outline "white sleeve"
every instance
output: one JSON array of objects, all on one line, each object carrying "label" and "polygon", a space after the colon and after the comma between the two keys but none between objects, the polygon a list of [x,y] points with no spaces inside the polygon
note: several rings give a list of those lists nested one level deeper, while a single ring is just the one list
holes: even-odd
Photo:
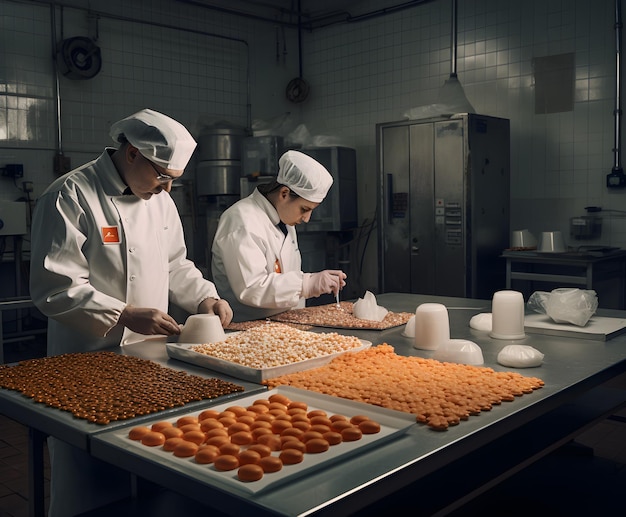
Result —
[{"label": "white sleeve", "polygon": [[85,229],[80,226],[85,214],[78,200],[67,193],[51,192],[39,198],[33,215],[31,235],[31,261],[30,292],[34,303],[43,314],[64,324],[92,335],[103,336],[115,325],[126,304],[118,299],[97,290],[90,282],[89,263],[81,248],[88,237]]},{"label": "white sleeve", "polygon": [[288,309],[294,307],[299,301],[302,288],[302,281],[303,273],[299,271],[275,272],[275,265],[276,258],[262,237],[251,233],[245,228],[240,228],[219,237],[213,244],[219,248],[227,278],[232,291],[240,302],[246,305],[263,308],[280,308]]}]

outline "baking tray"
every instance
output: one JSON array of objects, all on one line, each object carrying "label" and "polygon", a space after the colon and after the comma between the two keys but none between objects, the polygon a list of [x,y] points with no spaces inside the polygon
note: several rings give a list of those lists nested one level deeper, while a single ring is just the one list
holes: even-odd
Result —
[{"label": "baking tray", "polygon": [[353,353],[372,347],[372,342],[360,339],[362,346],[349,350],[279,366],[258,369],[231,362],[191,350],[197,344],[173,343],[167,343],[166,346],[168,355],[173,358],[229,375],[233,377],[259,383],[265,380],[288,374],[319,367],[329,363],[333,358],[345,353]]},{"label": "baking tray", "polygon": [[[334,329],[369,331],[383,331],[404,325],[414,313],[396,313],[389,311],[387,316],[381,322],[369,320],[359,320],[354,317],[354,321],[360,322],[360,324],[341,324],[336,321],[325,322],[320,320],[315,311],[320,309],[334,311],[338,309],[335,303],[327,305],[292,309],[269,317],[270,320],[286,324],[295,324]],[[342,301],[340,304],[340,310],[344,311],[348,314],[353,316],[353,302]],[[399,319],[394,318],[396,315]]]},{"label": "baking tray", "polygon": [[[110,432],[99,433],[95,439],[106,442],[134,454],[150,460],[207,483],[219,485],[248,494],[258,493],[312,472],[341,462],[352,456],[363,452],[393,439],[415,424],[414,415],[367,404],[286,386],[280,386],[261,394],[256,394],[211,407],[218,410],[226,409],[234,403],[245,407],[260,398],[266,399],[275,393],[284,394],[292,400],[306,402],[310,410],[321,409],[330,414],[342,414],[348,417],[356,415],[366,415],[381,424],[381,430],[378,434],[364,435],[359,441],[345,442],[331,446],[327,452],[316,454],[305,454],[302,462],[295,465],[284,465],[280,471],[275,473],[266,473],[261,480],[253,482],[243,482],[237,479],[237,469],[226,472],[217,471],[212,465],[199,464],[192,458],[179,458],[159,447],[149,447],[128,438],[128,432],[131,426]],[[142,423],[148,426],[166,419],[156,418]],[[176,417],[168,420],[174,422],[186,414],[179,413]],[[202,410],[186,413],[196,417]]]},{"label": "baking tray", "polygon": [[594,316],[582,327],[573,324],[563,323],[556,323],[548,316],[544,314],[531,314],[525,316],[524,326],[526,332],[531,333],[568,337],[601,341],[606,341],[626,332],[626,319],[622,318],[617,318]]}]

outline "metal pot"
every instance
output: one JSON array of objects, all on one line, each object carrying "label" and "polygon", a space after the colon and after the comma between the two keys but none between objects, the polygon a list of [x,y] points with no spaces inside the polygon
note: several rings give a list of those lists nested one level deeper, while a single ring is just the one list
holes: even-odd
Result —
[{"label": "metal pot", "polygon": [[196,171],[197,195],[239,195],[240,191],[241,164],[239,161],[227,160],[210,160],[208,161],[202,161],[197,164]]},{"label": "metal pot", "polygon": [[246,134],[245,130],[241,128],[221,128],[217,127],[215,128],[207,129],[201,133],[198,139],[198,148],[197,152],[199,161],[214,160],[241,160],[241,155],[242,141]]}]

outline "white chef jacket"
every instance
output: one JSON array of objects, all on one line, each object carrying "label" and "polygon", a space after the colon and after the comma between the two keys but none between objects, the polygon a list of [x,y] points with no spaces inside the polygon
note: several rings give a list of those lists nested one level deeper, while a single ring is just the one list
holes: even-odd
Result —
[{"label": "white chef jacket", "polygon": [[[126,188],[110,157],[114,149],[107,149],[99,158],[57,179],[38,200],[32,222],[31,262],[31,295],[34,303],[48,318],[48,355],[92,351],[146,338],[116,324],[126,304],[168,311],[168,298],[190,313],[195,313],[200,302],[208,297],[218,298],[215,288],[187,258],[182,225],[174,202],[165,190],[147,200],[123,193]],[[83,451],[52,437],[48,441],[52,470],[49,517],[74,515],[131,495],[129,473],[93,458]]]},{"label": "white chef jacket", "polygon": [[277,226],[280,221],[279,215],[268,199],[255,189],[251,195],[235,203],[221,215],[212,246],[212,276],[220,295],[230,303],[234,313],[233,321],[242,321],[261,319],[297,307],[304,307],[305,301],[301,296],[304,275],[301,269],[301,257],[298,247],[296,231],[293,226],[287,226],[287,235]]},{"label": "white chef jacket", "polygon": [[152,307],[167,312],[169,299],[190,313],[195,313],[200,302],[208,297],[218,298],[216,289],[188,259],[181,221],[174,202],[165,190],[145,201],[134,195],[124,195],[125,186],[110,157],[114,149],[107,149],[99,158],[57,179],[38,200],[33,217],[31,253],[31,295],[34,303],[48,318],[48,355],[94,350],[147,338],[117,326],[117,320],[127,304],[142,307]]}]

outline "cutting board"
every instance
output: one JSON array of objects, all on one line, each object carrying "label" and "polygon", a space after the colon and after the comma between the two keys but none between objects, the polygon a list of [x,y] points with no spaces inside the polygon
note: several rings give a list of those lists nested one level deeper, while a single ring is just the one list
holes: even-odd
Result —
[{"label": "cutting board", "polygon": [[622,333],[626,332],[626,319],[594,316],[587,323],[584,327],[577,326],[572,324],[562,323],[556,323],[545,314],[531,314],[525,316],[525,331],[529,333],[534,333],[558,336],[604,341],[608,340]]}]

